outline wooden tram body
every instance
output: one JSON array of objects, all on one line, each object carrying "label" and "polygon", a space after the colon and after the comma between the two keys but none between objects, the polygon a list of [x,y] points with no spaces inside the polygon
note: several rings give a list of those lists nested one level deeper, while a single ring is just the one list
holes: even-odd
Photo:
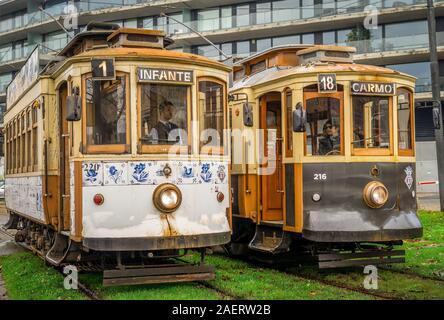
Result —
[{"label": "wooden tram body", "polygon": [[[28,87],[9,87],[10,95],[17,97],[7,108],[5,116],[6,148],[6,206],[11,218],[6,227],[17,229],[16,241],[24,243],[54,265],[74,264],[104,269],[104,284],[141,283],[199,280],[213,278],[213,270],[207,265],[158,265],[167,263],[161,259],[179,257],[187,249],[199,249],[227,243],[230,239],[230,201],[229,148],[207,146],[200,137],[203,130],[209,128],[221,133],[219,144],[225,143],[223,132],[227,125],[227,85],[230,68],[211,60],[195,55],[165,50],[164,45],[169,40],[159,31],[119,28],[115,25],[95,24],[76,36],[58,55],[58,61],[49,63]],[[178,130],[172,142],[156,129],[163,125]],[[164,112],[173,114],[172,121],[167,121]]]},{"label": "wooden tram body", "polygon": [[[249,254],[263,260],[298,259],[307,254],[306,258],[316,260],[322,268],[399,262],[404,261],[404,251],[392,249],[403,240],[421,236],[422,227],[416,213],[415,174],[415,153],[413,97],[415,78],[383,67],[355,64],[352,59],[354,47],[289,45],[267,50],[240,61],[234,68],[234,83],[230,90],[230,114],[233,132],[232,137],[233,234],[230,249],[233,254]],[[255,130],[263,130],[264,134],[256,135]]]}]

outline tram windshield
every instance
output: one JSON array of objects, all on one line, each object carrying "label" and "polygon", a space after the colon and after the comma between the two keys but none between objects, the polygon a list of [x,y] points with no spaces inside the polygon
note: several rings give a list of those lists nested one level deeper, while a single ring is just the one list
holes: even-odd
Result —
[{"label": "tram windshield", "polygon": [[307,124],[307,153],[313,155],[336,155],[341,153],[341,130],[340,107],[340,100],[332,97],[315,97],[306,100]]},{"label": "tram windshield", "polygon": [[141,139],[142,144],[151,145],[170,145],[174,144],[187,145],[188,119],[188,97],[189,87],[181,85],[153,84],[141,84],[141,130],[142,134]]},{"label": "tram windshield", "polygon": [[377,148],[388,149],[390,146],[389,110],[389,97],[369,96],[355,96],[352,101],[353,105],[353,148]]},{"label": "tram windshield", "polygon": [[99,145],[122,144],[126,144],[127,130],[126,119],[127,113],[126,80],[124,76],[118,76],[114,81],[94,81],[90,78],[86,80],[86,110],[87,122],[86,129],[87,141],[89,145]]}]

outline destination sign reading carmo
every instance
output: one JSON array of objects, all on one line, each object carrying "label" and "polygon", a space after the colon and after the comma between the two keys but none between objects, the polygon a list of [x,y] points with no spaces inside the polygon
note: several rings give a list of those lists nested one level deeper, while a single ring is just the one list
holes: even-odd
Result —
[{"label": "destination sign reading carmo", "polygon": [[138,80],[142,82],[176,82],[189,83],[193,83],[193,71],[179,70],[171,69],[149,68],[138,68]]},{"label": "destination sign reading carmo", "polygon": [[366,82],[358,82],[352,81],[351,84],[351,93],[353,94],[376,95],[394,95],[395,93],[395,84],[393,83]]}]

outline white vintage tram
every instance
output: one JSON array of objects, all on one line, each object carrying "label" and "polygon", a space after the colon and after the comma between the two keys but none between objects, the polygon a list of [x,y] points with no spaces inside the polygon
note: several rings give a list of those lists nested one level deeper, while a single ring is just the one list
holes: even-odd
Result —
[{"label": "white vintage tram", "polygon": [[172,41],[158,31],[120,28],[114,25],[91,24],[77,36],[39,73],[37,50],[32,54],[24,67],[8,88],[8,102],[5,117],[6,157],[6,207],[11,217],[6,228],[17,229],[16,241],[24,244],[55,265],[75,264],[79,267],[104,269],[104,283],[108,285],[200,280],[214,277],[213,269],[203,264],[191,265],[176,262],[189,248],[202,250],[202,261],[206,247],[224,244],[230,241],[230,186],[228,142],[224,134],[227,124],[227,83],[230,69],[222,64],[196,55],[165,50],[164,46]]}]

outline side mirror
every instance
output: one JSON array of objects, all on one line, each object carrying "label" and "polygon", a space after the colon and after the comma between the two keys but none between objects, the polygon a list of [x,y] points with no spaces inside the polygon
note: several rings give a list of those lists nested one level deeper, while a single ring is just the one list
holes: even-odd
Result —
[{"label": "side mirror", "polygon": [[292,114],[293,118],[293,131],[296,132],[305,132],[306,128],[306,112],[303,108],[301,103],[299,102],[298,102],[295,109]]},{"label": "side mirror", "polygon": [[253,114],[252,105],[247,102],[243,104],[243,117],[244,125],[250,127],[254,126],[253,125]]},{"label": "side mirror", "polygon": [[441,125],[440,117],[441,118],[440,108],[436,107],[433,107],[433,117],[434,129],[440,129]]},{"label": "side mirror", "polygon": [[73,91],[74,94],[70,96],[67,96],[66,103],[66,120],[69,121],[77,121],[81,120],[81,99],[78,93],[78,90],[73,90],[74,92]]}]

